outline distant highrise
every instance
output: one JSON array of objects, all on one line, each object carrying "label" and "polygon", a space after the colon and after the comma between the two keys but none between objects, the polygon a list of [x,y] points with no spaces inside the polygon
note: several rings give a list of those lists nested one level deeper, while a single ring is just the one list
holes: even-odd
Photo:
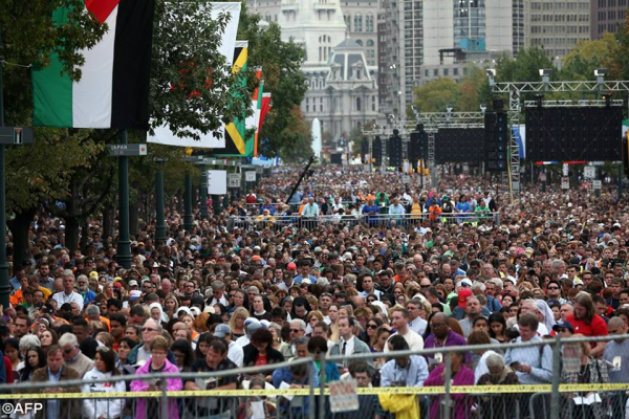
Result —
[{"label": "distant highrise", "polygon": [[249,0],[249,6],[268,21],[276,22],[281,26],[283,40],[292,39],[303,46],[305,51],[305,61],[302,67],[309,87],[301,108],[307,121],[311,123],[318,118],[323,133],[338,141],[342,136],[348,137],[352,129],[362,127],[365,123],[384,118],[378,115],[377,82],[378,39],[376,29],[379,0],[361,0],[350,2],[338,0]]},{"label": "distant highrise", "polygon": [[592,28],[591,35],[591,39],[599,39],[605,32],[616,33],[619,27],[623,27],[625,23],[626,12],[628,7],[628,0],[592,0],[591,5],[591,11],[590,15],[592,20],[591,27]]},{"label": "distant highrise", "polygon": [[[547,56],[554,59],[560,59],[570,52],[580,40],[589,40],[591,35],[590,0],[529,0],[524,0],[524,22],[525,48],[536,47],[542,48]],[[604,1],[602,0],[591,0],[592,1]]]}]

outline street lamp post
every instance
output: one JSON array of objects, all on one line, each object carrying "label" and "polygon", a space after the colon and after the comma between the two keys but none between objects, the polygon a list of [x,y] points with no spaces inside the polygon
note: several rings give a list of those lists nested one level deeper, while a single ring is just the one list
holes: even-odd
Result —
[{"label": "street lamp post", "polygon": [[193,221],[192,206],[192,180],[191,175],[188,170],[185,175],[185,181],[184,204],[184,227],[187,232],[191,232],[194,224]]},{"label": "street lamp post", "polygon": [[164,159],[157,159],[158,167],[155,185],[156,189],[155,193],[156,199],[156,222],[155,239],[157,244],[161,244],[165,243],[167,239],[166,235],[165,214],[164,183],[164,173],[163,169]]},{"label": "street lamp post", "polygon": [[[118,156],[119,162],[119,231],[117,247],[117,254],[116,258],[119,264],[125,269],[130,269],[132,258],[130,247],[129,220],[129,168],[128,161],[129,157],[125,155]],[[128,145],[128,135],[127,130],[121,130],[117,136],[121,145]]]},{"label": "street lamp post", "polygon": [[201,177],[200,196],[201,206],[200,210],[202,219],[208,219],[209,215],[207,205],[208,196],[207,185],[207,172],[205,163],[200,165]]}]

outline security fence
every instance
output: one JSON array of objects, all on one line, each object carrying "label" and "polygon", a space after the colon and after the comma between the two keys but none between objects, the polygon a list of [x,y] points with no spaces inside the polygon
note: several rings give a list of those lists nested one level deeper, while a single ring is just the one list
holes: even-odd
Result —
[{"label": "security fence", "polygon": [[[594,342],[611,338],[556,339],[534,342],[434,348],[420,351],[406,351],[352,355],[348,361],[368,361],[381,358],[402,360],[417,354],[431,360],[430,365],[437,365],[436,359],[440,359],[440,385],[426,386],[405,386],[400,382],[384,387],[367,385],[356,388],[355,381],[347,381],[346,392],[339,392],[338,383],[327,383],[325,373],[327,364],[348,362],[344,356],[296,358],[284,363],[233,370],[202,373],[159,374],[115,376],[110,379],[85,382],[81,380],[46,383],[29,382],[0,387],[3,417],[15,418],[106,419],[184,419],[188,418],[217,419],[235,418],[240,419],[365,419],[369,418],[492,419],[566,418],[583,419],[625,419],[626,394],[629,389],[629,377],[625,377],[626,382],[562,383],[562,372],[575,366],[576,360],[566,348],[578,346],[583,342]],[[505,384],[499,380],[457,385],[457,375],[452,372],[454,352],[482,354],[486,350],[505,351],[520,348],[533,348],[541,354],[548,347],[552,352],[552,381],[534,385],[517,383]],[[279,377],[293,377],[284,379],[278,390],[266,383],[267,390],[248,388],[252,379],[271,374],[280,370]],[[192,391],[169,391],[166,385],[171,380],[193,381],[200,390]],[[102,392],[100,384],[108,383],[112,387],[122,380],[128,391]],[[227,389],[219,383],[237,381],[237,389]],[[129,388],[139,388],[136,382],[143,382],[147,391],[131,392]],[[628,335],[613,338],[627,339]]]},{"label": "security fence", "polygon": [[455,223],[469,223],[473,225],[478,225],[479,221],[485,222],[490,221],[496,225],[500,224],[499,212],[494,213],[442,214],[433,220],[429,214],[415,215],[411,214],[397,215],[382,214],[370,215],[329,215],[314,217],[303,217],[297,214],[291,215],[266,215],[244,216],[232,216],[228,219],[227,228],[230,232],[237,227],[252,231],[268,228],[275,231],[279,231],[291,227],[312,229],[323,226],[347,227],[352,228],[359,225],[370,227],[382,227],[391,228],[396,227],[406,230],[422,227],[424,221],[429,221],[431,226],[438,222],[442,224]]}]

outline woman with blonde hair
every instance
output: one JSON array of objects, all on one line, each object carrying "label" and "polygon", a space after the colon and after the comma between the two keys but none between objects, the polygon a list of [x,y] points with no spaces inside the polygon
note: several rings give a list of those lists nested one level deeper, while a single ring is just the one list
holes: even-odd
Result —
[{"label": "woman with blonde hair", "polygon": [[164,311],[167,316],[172,319],[174,315],[177,311],[179,308],[179,303],[176,295],[172,293],[169,293],[164,299]]},{"label": "woman with blonde hair", "polygon": [[232,331],[234,338],[237,338],[245,335],[244,324],[245,320],[250,317],[249,311],[243,307],[239,307],[233,312],[228,324]]},{"label": "woman with blonde hair", "polygon": [[324,321],[324,317],[322,313],[318,310],[313,310],[308,313],[306,317],[306,323],[307,325],[305,334],[310,335],[314,329],[315,325],[320,321]]}]

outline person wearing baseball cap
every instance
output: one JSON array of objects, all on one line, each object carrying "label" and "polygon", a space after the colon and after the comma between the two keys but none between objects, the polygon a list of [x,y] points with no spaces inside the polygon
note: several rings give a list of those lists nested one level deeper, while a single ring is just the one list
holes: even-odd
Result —
[{"label": "person wearing baseball cap", "polygon": [[228,347],[227,358],[239,367],[243,367],[244,353],[243,347],[238,344],[232,340],[232,331],[230,327],[226,324],[220,324],[215,327],[214,333],[214,337],[224,340]]}]

